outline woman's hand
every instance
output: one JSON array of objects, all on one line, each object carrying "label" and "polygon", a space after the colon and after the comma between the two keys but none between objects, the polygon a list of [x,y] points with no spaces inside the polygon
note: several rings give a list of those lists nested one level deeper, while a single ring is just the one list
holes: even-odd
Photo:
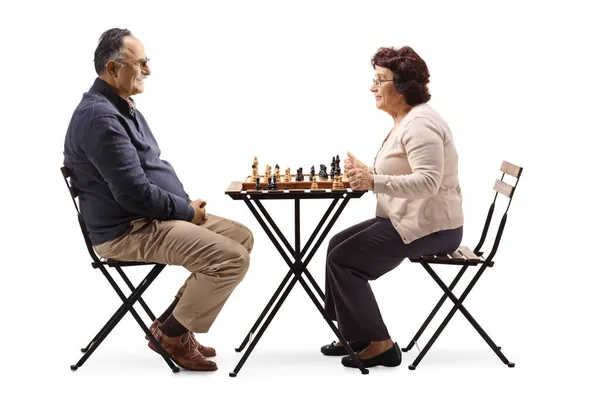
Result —
[{"label": "woman's hand", "polygon": [[368,167],[363,163],[357,159],[354,155],[349,152],[347,154],[348,158],[344,159],[344,171],[348,171],[352,169],[358,168],[359,169],[367,169],[368,171]]},{"label": "woman's hand", "polygon": [[374,190],[374,174],[368,171],[366,167],[362,168],[356,168],[350,169],[347,173],[348,178],[350,185],[353,190],[364,191],[370,190]]}]

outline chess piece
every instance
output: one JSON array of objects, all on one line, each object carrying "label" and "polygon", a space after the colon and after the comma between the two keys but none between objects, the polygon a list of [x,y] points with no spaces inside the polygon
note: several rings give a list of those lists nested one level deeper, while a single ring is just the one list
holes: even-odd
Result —
[{"label": "chess piece", "polygon": [[332,161],[330,164],[331,169],[330,170],[330,178],[333,180],[335,178],[336,166],[335,157],[332,157]]},{"label": "chess piece", "polygon": [[273,177],[272,190],[279,190],[278,185],[276,177]]},{"label": "chess piece", "polygon": [[275,176],[276,180],[280,180],[280,168],[278,164],[276,164],[275,167]]},{"label": "chess piece", "polygon": [[284,178],[284,182],[289,182],[291,181],[291,177],[290,168],[286,168]]},{"label": "chess piece", "polygon": [[253,175],[252,175],[254,178],[258,176],[259,176],[258,167],[258,161],[256,156],[255,156],[253,161],[252,166]]},{"label": "chess piece", "polygon": [[312,190],[314,189],[318,189],[319,188],[317,183],[316,176],[313,176],[312,179],[312,184],[310,188]]},{"label": "chess piece", "polygon": [[333,185],[332,189],[335,190],[341,190],[345,189],[343,184],[342,181],[342,177],[340,176],[336,176],[333,181]]},{"label": "chess piece", "polygon": [[327,173],[327,169],[326,165],[322,164],[320,164],[320,166],[319,177],[323,179],[327,179],[328,175]]},{"label": "chess piece", "polygon": [[256,179],[255,190],[259,190],[261,189],[260,182],[260,177],[256,177]]}]

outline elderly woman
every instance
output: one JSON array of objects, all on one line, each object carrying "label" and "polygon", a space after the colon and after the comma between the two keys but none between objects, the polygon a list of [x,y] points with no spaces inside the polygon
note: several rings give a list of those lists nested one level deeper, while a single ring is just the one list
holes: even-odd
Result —
[{"label": "elderly woman", "polygon": [[[454,252],[461,243],[463,219],[461,191],[458,178],[458,157],[450,128],[435,110],[427,104],[431,97],[428,90],[429,74],[425,61],[411,48],[407,46],[400,48],[380,48],[370,61],[376,73],[370,90],[375,96],[375,107],[391,115],[394,123],[376,156],[373,167],[367,166],[349,153],[343,164],[353,190],[372,190],[377,197],[376,216],[338,233],[329,242],[326,264],[326,310],[333,320],[337,320],[341,332],[354,351],[360,351],[359,357],[364,366],[398,366],[401,362],[401,353],[398,346],[391,338],[385,325],[368,281],[377,279],[397,266],[407,257]],[[320,349],[324,355],[344,355],[345,351],[339,342],[324,346]],[[350,356],[341,359],[344,366],[355,367]]]}]

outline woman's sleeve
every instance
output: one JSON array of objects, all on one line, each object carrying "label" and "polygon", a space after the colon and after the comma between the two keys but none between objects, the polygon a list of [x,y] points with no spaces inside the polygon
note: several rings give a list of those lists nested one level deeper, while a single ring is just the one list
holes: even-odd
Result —
[{"label": "woman's sleeve", "polygon": [[444,133],[435,125],[431,119],[424,117],[418,117],[409,123],[403,132],[401,140],[406,149],[408,161],[413,173],[405,175],[374,175],[374,192],[386,194],[392,197],[414,199],[431,197],[437,194],[444,174]]}]

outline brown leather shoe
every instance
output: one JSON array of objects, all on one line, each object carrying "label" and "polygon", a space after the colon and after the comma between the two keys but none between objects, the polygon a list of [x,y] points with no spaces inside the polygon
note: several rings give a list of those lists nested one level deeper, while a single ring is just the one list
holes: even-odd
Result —
[{"label": "brown leather shoe", "polygon": [[[153,334],[160,344],[176,364],[185,369],[192,371],[215,371],[218,369],[216,363],[207,359],[201,354],[192,340],[193,333],[189,332],[177,337],[169,337],[163,334],[159,327],[154,330]],[[152,341],[147,344],[152,350],[157,351],[152,344]]]},{"label": "brown leather shoe", "polygon": [[[208,346],[204,346],[199,343],[194,336],[192,332],[191,334],[191,338],[193,343],[194,343],[201,354],[206,357],[212,357],[216,356],[216,350],[213,348]],[[149,329],[153,334],[156,329],[157,329],[161,322],[157,319],[150,325]],[[150,339],[146,336],[146,340]]]}]

